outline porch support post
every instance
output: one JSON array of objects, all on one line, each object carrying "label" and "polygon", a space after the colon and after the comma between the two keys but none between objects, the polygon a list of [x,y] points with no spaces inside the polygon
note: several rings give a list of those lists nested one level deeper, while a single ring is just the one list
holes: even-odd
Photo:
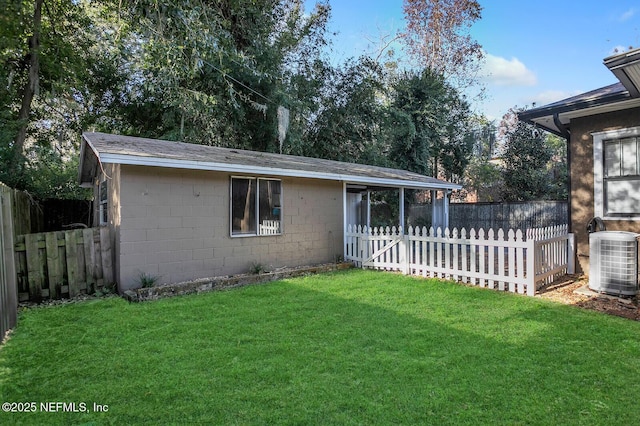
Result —
[{"label": "porch support post", "polygon": [[347,228],[348,224],[347,223],[348,219],[347,202],[347,183],[343,181],[343,237],[342,252],[342,256],[343,260],[346,259],[347,251],[346,253],[347,241]]},{"label": "porch support post", "polygon": [[451,192],[450,190],[445,190],[444,194],[443,195],[443,215],[444,225],[445,229],[449,228],[449,204]]},{"label": "porch support post", "polygon": [[432,190],[430,191],[431,195],[431,200],[432,220],[431,224],[434,230],[434,232],[437,232],[437,228],[440,226],[438,217],[437,204],[436,199],[437,201],[437,192],[436,190]]},{"label": "porch support post", "polygon": [[399,190],[399,225],[402,229],[404,234],[405,225],[404,220],[405,216],[404,201],[404,187],[400,187]]},{"label": "porch support post", "polygon": [[366,223],[367,229],[370,229],[371,225],[371,191],[367,189],[367,197],[366,216]]}]

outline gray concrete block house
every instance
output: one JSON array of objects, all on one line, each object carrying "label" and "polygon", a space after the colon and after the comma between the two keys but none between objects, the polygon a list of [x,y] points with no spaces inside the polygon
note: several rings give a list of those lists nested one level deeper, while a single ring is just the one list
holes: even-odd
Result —
[{"label": "gray concrete block house", "polygon": [[[115,253],[115,274],[120,292],[138,286],[140,273],[159,276],[162,284],[248,272],[253,262],[272,267],[290,267],[331,262],[344,255],[344,233],[348,224],[367,224],[361,195],[373,190],[390,189],[399,191],[401,201],[405,189],[433,190],[439,203],[434,203],[434,214],[446,221],[448,210],[448,194],[459,185],[407,171],[303,157],[248,151],[102,133],[85,133],[82,140],[79,174],[80,184],[94,189],[94,222],[109,228]],[[396,225],[403,223],[402,206],[401,215]]]},{"label": "gray concrete block house", "polygon": [[595,217],[601,218],[607,230],[629,231],[640,233],[640,48],[604,58],[604,66],[611,70],[617,82],[573,97],[525,111],[519,114],[519,118],[568,139],[568,161],[570,177],[570,226],[576,237],[578,262],[582,272],[589,273],[589,238],[586,225]]}]

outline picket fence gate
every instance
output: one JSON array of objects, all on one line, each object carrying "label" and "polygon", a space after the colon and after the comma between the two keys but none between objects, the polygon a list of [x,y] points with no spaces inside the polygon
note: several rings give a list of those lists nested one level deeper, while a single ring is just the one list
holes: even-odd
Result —
[{"label": "picket fence gate", "polygon": [[525,232],[510,230],[506,233],[500,228],[496,233],[492,228],[486,232],[482,229],[467,232],[464,228],[460,230],[409,227],[405,235],[402,228],[371,228],[349,225],[346,234],[345,259],[359,267],[393,271],[400,271],[405,274],[456,280],[461,282],[502,291],[516,292],[533,296],[540,287],[553,281],[557,276],[575,273],[575,251],[573,234],[569,233],[567,224],[543,228],[530,229]]}]

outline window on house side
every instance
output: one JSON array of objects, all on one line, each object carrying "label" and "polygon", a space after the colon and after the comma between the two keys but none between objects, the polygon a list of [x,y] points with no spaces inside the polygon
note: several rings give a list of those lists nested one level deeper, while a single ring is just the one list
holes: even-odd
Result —
[{"label": "window on house side", "polygon": [[609,216],[634,216],[640,213],[640,169],[639,165],[640,159],[640,146],[640,137],[628,137],[626,138],[603,140],[604,160],[603,182],[604,198],[604,215]]},{"label": "window on house side", "polygon": [[108,185],[106,180],[100,182],[99,187],[99,219],[100,225],[104,225],[108,224]]},{"label": "window on house side", "polygon": [[231,236],[274,235],[282,234],[281,219],[281,180],[246,177],[232,177],[231,182]]}]

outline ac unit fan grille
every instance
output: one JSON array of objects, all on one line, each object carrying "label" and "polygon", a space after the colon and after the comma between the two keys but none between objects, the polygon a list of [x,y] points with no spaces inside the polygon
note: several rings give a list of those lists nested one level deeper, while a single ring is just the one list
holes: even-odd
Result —
[{"label": "ac unit fan grille", "polygon": [[629,259],[635,260],[636,252],[636,243],[627,241],[611,241],[601,240],[600,255],[601,285],[608,287],[612,285],[619,286],[625,283],[634,283],[636,279],[636,269],[635,262],[630,262]]},{"label": "ac unit fan grille", "polygon": [[637,234],[614,231],[606,231],[590,234],[590,262],[589,287],[594,290],[615,295],[633,295],[637,294],[638,272],[638,251]]}]

